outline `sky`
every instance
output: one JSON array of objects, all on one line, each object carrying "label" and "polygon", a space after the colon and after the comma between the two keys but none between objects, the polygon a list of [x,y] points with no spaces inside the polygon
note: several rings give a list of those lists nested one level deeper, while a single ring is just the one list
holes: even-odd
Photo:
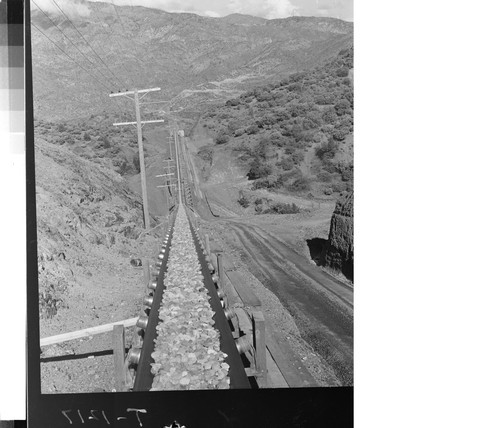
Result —
[{"label": "sky", "polygon": [[[333,17],[353,22],[353,0],[99,0],[122,6],[139,5],[164,10],[168,12],[182,12],[195,13],[199,15],[217,17],[224,16],[234,13],[248,14],[269,19],[282,18],[293,16],[306,16]],[[85,14],[81,7],[77,5],[78,0],[57,0],[58,3],[65,6],[73,2],[75,9],[80,8],[80,13]],[[51,3],[51,0],[46,0],[42,3]]]}]

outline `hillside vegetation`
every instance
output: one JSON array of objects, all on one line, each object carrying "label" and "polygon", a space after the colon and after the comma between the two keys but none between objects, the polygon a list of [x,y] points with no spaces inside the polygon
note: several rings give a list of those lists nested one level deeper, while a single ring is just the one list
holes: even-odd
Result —
[{"label": "hillside vegetation", "polygon": [[96,283],[110,285],[111,277],[130,261],[130,256],[145,251],[144,243],[151,246],[154,241],[152,237],[141,238],[142,227],[142,205],[137,195],[131,192],[124,178],[105,165],[103,166],[75,154],[72,148],[51,143],[42,138],[37,137],[35,144],[35,157],[37,224],[40,314],[42,318],[54,316],[61,308],[71,308],[72,303],[67,299],[68,288],[84,284],[91,276]]},{"label": "hillside vegetation", "polygon": [[[204,17],[188,13],[169,13],[159,10],[136,6],[121,6],[99,2],[83,2],[90,13],[72,20],[75,26],[104,61],[108,68],[97,58],[69,22],[59,13],[49,13],[47,18],[36,6],[32,6],[32,22],[81,66],[72,61],[35,28],[32,29],[32,51],[35,118],[75,118],[105,110],[118,111],[123,108],[123,100],[109,99],[108,90],[80,68],[91,69],[97,79],[108,85],[113,91],[137,88],[161,87],[161,92],[151,94],[147,99],[168,100],[173,110],[185,109],[200,111],[200,106],[234,97],[254,86],[283,78],[290,73],[312,68],[323,60],[337,53],[352,42],[353,24],[329,17],[295,17],[267,20],[244,15],[232,15],[222,18]],[[157,104],[154,108],[165,109],[166,105]],[[43,3],[37,3],[47,12]],[[87,55],[85,59],[78,49]]]},{"label": "hillside vegetation", "polygon": [[[212,136],[216,145],[232,150],[248,171],[248,178],[253,181],[253,189],[263,188],[298,193],[330,195],[334,193],[353,189],[353,152],[352,143],[353,121],[353,87],[351,77],[353,66],[353,47],[341,50],[338,56],[313,70],[294,74],[276,84],[271,84],[248,91],[236,98],[229,100],[222,106],[204,114],[200,122]],[[209,159],[212,147],[204,147],[199,153],[202,158]]]}]

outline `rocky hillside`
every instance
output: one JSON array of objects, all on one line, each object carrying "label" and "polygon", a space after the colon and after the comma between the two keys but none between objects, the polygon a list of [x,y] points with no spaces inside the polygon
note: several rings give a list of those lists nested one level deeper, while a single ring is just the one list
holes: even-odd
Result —
[{"label": "rocky hillside", "polygon": [[214,158],[214,151],[232,152],[246,171],[250,180],[254,180],[252,188],[293,193],[306,194],[311,193],[315,196],[323,196],[353,189],[353,147],[352,143],[353,121],[353,87],[351,77],[353,66],[353,47],[341,51],[336,57],[310,71],[293,74],[280,82],[256,88],[226,102],[225,105],[204,114],[199,123],[214,139],[215,146],[202,148],[199,156],[209,162]]},{"label": "rocky hillside", "polygon": [[331,221],[330,229],[326,251],[326,264],[336,270],[340,271],[348,278],[353,280],[354,244],[353,219],[354,215],[353,211],[354,197],[352,192],[345,195],[337,203]]},{"label": "rocky hillside", "polygon": [[62,308],[71,308],[72,303],[67,300],[68,288],[80,285],[94,275],[93,282],[106,286],[111,285],[109,275],[119,270],[119,266],[130,265],[130,258],[146,255],[154,246],[155,238],[142,236],[142,207],[137,196],[131,192],[124,178],[107,166],[102,166],[74,153],[71,148],[50,143],[40,137],[35,140],[35,159],[39,280],[40,314],[42,318],[52,317]]},{"label": "rocky hillside", "polygon": [[[92,71],[98,79],[115,91],[133,88],[162,87],[162,92],[151,97],[171,101],[171,110],[198,110],[206,103],[217,102],[233,97],[259,84],[276,81],[291,73],[309,69],[338,53],[344,47],[352,43],[353,27],[351,23],[332,18],[298,17],[269,20],[242,15],[232,15],[222,18],[212,18],[184,13],[170,13],[142,7],[118,6],[109,3],[81,2],[88,13],[70,17],[76,28],[56,9],[52,12],[45,10],[47,16],[32,4],[32,22],[80,65]],[[109,90],[98,83],[50,42],[39,30],[33,27],[32,40],[35,117],[49,119],[80,117],[96,112],[119,110],[127,100],[120,101],[108,99]],[[83,36],[108,67],[107,69],[78,33]],[[151,110],[166,109],[167,105],[150,105]]]}]

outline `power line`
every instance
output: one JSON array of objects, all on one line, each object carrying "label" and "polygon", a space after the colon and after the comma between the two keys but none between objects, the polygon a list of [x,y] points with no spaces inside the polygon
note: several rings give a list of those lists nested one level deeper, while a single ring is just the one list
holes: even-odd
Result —
[{"label": "power line", "polygon": [[73,23],[71,20],[64,12],[59,6],[55,0],[52,0],[52,1],[70,23],[90,48],[103,64],[114,77],[115,79],[126,87],[126,84],[113,73],[113,72],[107,65],[104,61],[97,53],[86,39]]},{"label": "power line", "polygon": [[80,64],[69,55],[58,45],[48,36],[39,28],[32,22],[31,25],[34,27],[44,36],[52,43],[65,55],[76,64],[86,72],[100,84],[108,90],[108,91],[113,92],[113,90],[103,83],[94,75],[88,70]]},{"label": "power line", "polygon": [[104,74],[97,68],[96,64],[89,59],[86,54],[82,52],[76,44],[68,37],[46,13],[40,7],[34,0],[31,0],[36,6],[47,18],[61,33],[78,51],[95,69],[98,72],[103,76],[105,80],[113,86],[115,86],[113,82],[109,80],[108,76]]},{"label": "power line", "polygon": [[[109,35],[110,36],[114,35],[114,31],[108,23],[107,25],[110,30],[110,31],[106,30],[104,21],[101,18],[99,12],[101,12],[98,7],[97,5],[94,10],[95,13],[97,18],[101,25],[105,33]],[[127,72],[129,80],[131,80],[132,84],[132,86],[135,86],[133,80],[130,76],[132,75],[131,71],[123,62],[123,65]],[[116,38],[118,39],[116,39],[121,50],[123,51],[125,50],[123,46],[119,37]],[[137,62],[137,59],[134,55],[133,57]]]}]

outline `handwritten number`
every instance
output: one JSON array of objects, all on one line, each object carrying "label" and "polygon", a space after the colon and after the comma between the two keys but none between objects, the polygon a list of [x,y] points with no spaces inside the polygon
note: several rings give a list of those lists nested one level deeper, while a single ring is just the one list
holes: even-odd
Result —
[{"label": "handwritten number", "polygon": [[85,422],[80,412],[80,410],[77,410],[78,414],[80,417],[82,423],[86,423]]},{"label": "handwritten number", "polygon": [[67,409],[69,410],[62,410],[62,414],[67,418],[70,424],[72,424],[73,423],[71,419],[67,414],[67,412],[71,412],[71,409]]},{"label": "handwritten number", "polygon": [[105,414],[103,410],[102,413],[102,414],[108,425],[110,425],[110,423]]},{"label": "handwritten number", "polygon": [[143,426],[141,420],[139,416],[139,413],[147,413],[146,409],[145,409],[127,408],[127,412],[136,412],[136,416],[140,426],[142,427]]},{"label": "handwritten number", "polygon": [[92,416],[89,417],[89,420],[97,420],[97,421],[99,420],[95,414],[93,413],[98,411],[96,410],[90,410]]}]

